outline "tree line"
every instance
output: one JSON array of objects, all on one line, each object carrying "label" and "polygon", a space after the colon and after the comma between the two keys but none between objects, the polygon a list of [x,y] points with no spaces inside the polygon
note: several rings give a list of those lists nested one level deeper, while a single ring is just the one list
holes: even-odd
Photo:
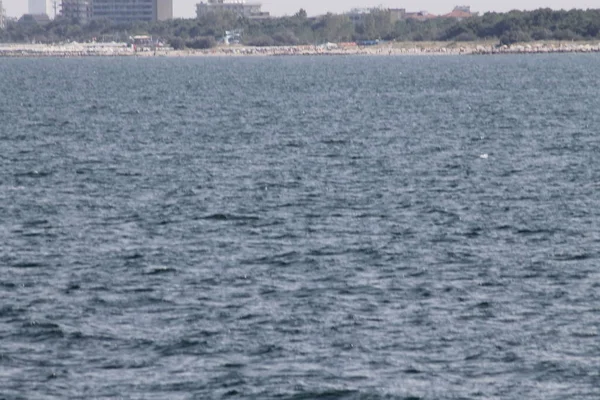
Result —
[{"label": "tree line", "polygon": [[393,22],[390,13],[383,10],[376,10],[367,15],[361,24],[355,24],[345,15],[328,14],[310,19],[303,9],[292,16],[263,19],[250,19],[227,13],[213,15],[195,19],[179,19],[150,23],[139,22],[128,24],[117,24],[104,20],[94,20],[86,24],[73,20],[58,18],[45,25],[28,25],[12,22],[0,31],[0,42],[23,42],[54,43],[70,41],[126,41],[133,35],[148,34],[161,38],[176,49],[191,48],[206,48],[215,46],[227,31],[238,30],[242,32],[241,43],[250,46],[299,45],[369,40],[422,41],[458,41],[497,40],[500,45],[537,40],[554,40],[567,41],[600,39],[600,10],[563,10],[539,9],[532,11],[513,11],[506,13],[487,13],[458,21],[450,18],[436,18],[423,21],[408,19]]}]

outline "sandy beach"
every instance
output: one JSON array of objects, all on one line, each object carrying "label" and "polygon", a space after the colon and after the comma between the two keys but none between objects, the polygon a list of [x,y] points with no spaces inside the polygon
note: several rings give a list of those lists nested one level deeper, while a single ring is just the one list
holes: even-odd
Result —
[{"label": "sandy beach", "polygon": [[352,43],[338,44],[330,43],[318,46],[278,46],[268,47],[222,46],[205,50],[185,50],[159,49],[155,51],[137,51],[123,43],[71,43],[50,45],[38,44],[0,44],[0,57],[101,57],[152,57],[157,56],[180,57],[215,56],[312,56],[328,55],[333,56],[343,55],[386,56],[451,55],[530,54],[567,53],[595,53],[600,52],[600,42],[537,42],[518,44],[507,46],[497,46],[495,42],[391,42],[374,46],[362,47]]}]

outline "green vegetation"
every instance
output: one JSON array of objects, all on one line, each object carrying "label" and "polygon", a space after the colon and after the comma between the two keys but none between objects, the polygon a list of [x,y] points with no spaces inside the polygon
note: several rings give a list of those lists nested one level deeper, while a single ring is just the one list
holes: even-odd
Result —
[{"label": "green vegetation", "polygon": [[363,24],[355,26],[346,16],[330,14],[316,18],[309,18],[303,9],[293,16],[267,19],[252,19],[240,18],[232,14],[215,15],[198,19],[180,19],[155,23],[113,24],[107,21],[94,21],[84,25],[72,20],[58,19],[44,26],[26,26],[16,23],[9,23],[4,30],[0,30],[0,42],[29,42],[52,43],[70,41],[126,41],[131,35],[148,34],[162,38],[177,49],[187,48],[206,48],[214,46],[224,35],[226,30],[243,29],[242,44],[261,46],[311,44],[381,39],[403,41],[455,41],[496,40],[501,44],[539,40],[556,40],[567,41],[600,39],[600,10],[586,10],[554,11],[549,8],[526,12],[514,11],[506,13],[488,13],[460,21],[446,18],[439,18],[422,21],[410,19],[393,23],[389,13],[377,10],[367,16]]}]

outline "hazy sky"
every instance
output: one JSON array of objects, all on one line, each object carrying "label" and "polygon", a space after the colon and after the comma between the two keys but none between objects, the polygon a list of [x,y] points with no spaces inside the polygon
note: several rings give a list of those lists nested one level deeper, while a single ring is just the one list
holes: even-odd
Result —
[{"label": "hazy sky", "polygon": [[[459,1],[455,0],[263,0],[263,10],[268,11],[275,15],[294,14],[299,8],[305,8],[309,15],[315,15],[322,14],[328,11],[335,12],[342,12],[354,7],[364,7],[380,5],[399,8],[405,8],[410,11],[426,10],[437,14],[449,12],[458,3],[471,5],[473,11],[507,11],[511,9],[533,9],[543,7],[548,7],[556,9],[587,8],[600,8],[600,0],[508,0],[498,1],[495,5],[488,0]],[[195,5],[200,0],[173,0],[175,17],[191,17],[195,15]],[[2,0],[9,16],[19,16],[27,12],[27,0]]]}]

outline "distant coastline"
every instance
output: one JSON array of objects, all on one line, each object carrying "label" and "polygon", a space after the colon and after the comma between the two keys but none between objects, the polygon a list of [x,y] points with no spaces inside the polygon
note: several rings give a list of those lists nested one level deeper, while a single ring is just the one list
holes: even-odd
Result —
[{"label": "distant coastline", "polygon": [[202,50],[184,50],[162,49],[154,51],[137,52],[132,48],[123,43],[73,43],[56,45],[36,44],[0,44],[0,58],[29,58],[52,57],[62,58],[85,57],[200,57],[285,56],[338,56],[342,55],[369,56],[413,56],[524,54],[594,53],[600,53],[600,41],[572,42],[542,41],[499,46],[494,42],[485,42],[394,42],[371,46],[358,46],[352,43],[338,44],[329,43],[321,46],[275,46],[263,47],[241,46],[223,46]]}]

